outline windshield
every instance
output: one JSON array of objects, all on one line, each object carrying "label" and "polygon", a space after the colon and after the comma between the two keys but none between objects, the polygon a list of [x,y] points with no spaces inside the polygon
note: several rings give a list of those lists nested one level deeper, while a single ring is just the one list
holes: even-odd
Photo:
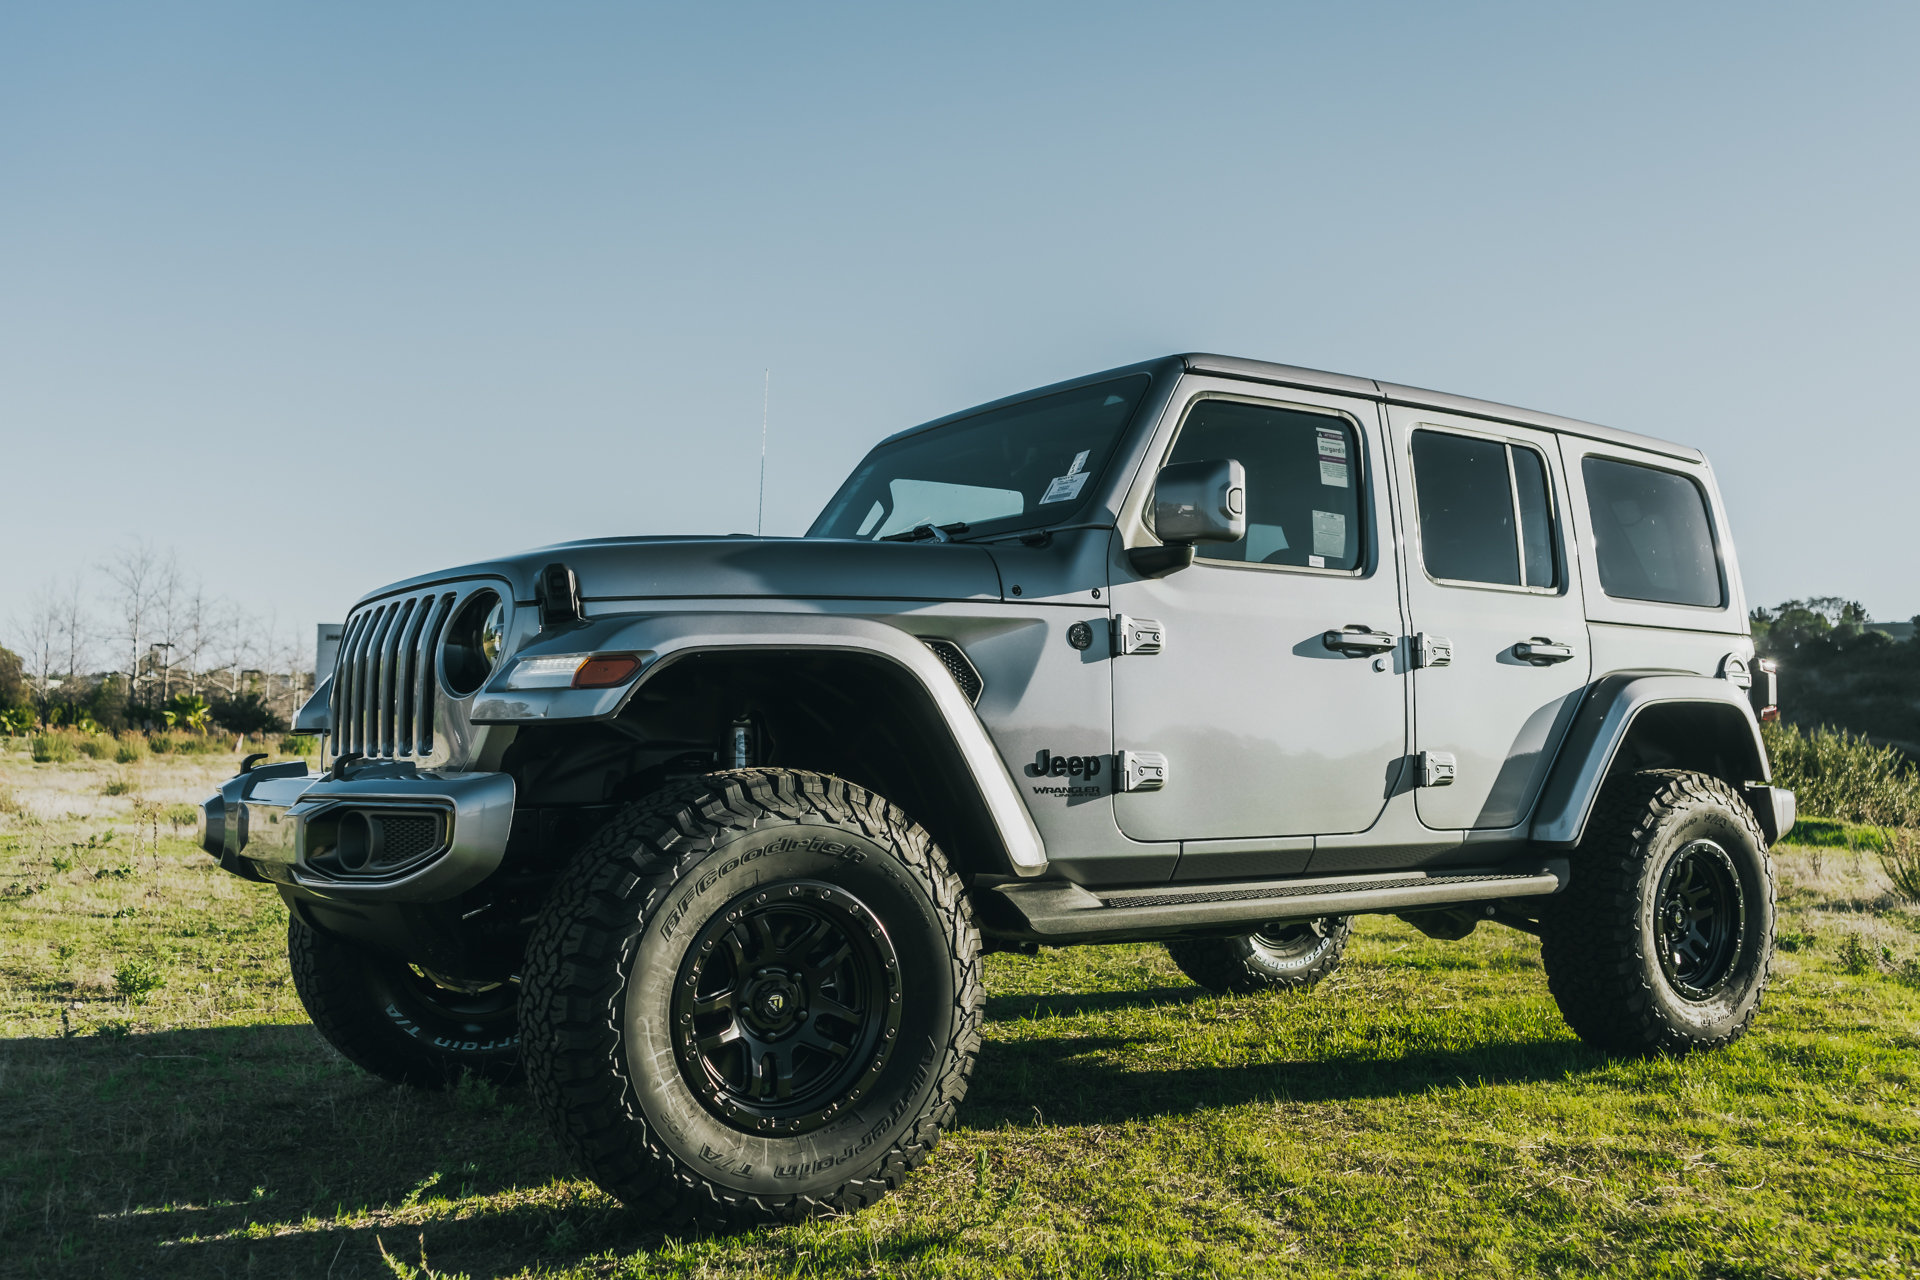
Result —
[{"label": "windshield", "polygon": [[1106,467],[1122,431],[1149,384],[1147,375],[1135,375],[1001,407],[883,444],[866,457],[809,530],[807,536],[874,540],[907,533],[924,524],[943,528],[949,533],[990,534],[1067,520],[1081,507],[1083,496]]}]

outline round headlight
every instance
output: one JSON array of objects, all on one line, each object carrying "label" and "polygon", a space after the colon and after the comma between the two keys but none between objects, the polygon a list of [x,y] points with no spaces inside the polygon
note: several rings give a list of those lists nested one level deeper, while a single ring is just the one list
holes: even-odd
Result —
[{"label": "round headlight", "polygon": [[454,697],[465,697],[477,692],[493,669],[502,649],[505,626],[505,606],[500,597],[493,591],[481,591],[467,598],[448,627],[442,649],[442,675],[447,688]]},{"label": "round headlight", "polygon": [[497,665],[503,649],[506,628],[507,612],[504,602],[497,601],[481,626],[480,635],[480,649],[490,668]]}]

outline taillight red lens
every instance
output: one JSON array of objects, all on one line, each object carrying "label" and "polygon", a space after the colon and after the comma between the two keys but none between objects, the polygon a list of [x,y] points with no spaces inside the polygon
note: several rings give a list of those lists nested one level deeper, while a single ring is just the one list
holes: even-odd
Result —
[{"label": "taillight red lens", "polygon": [[1780,717],[1779,707],[1775,706],[1769,706],[1762,709],[1758,718],[1763,722],[1777,722]]},{"label": "taillight red lens", "polygon": [[590,656],[577,670],[573,678],[572,687],[579,689],[602,688],[617,686],[631,679],[643,665],[640,657],[633,654],[604,654]]}]

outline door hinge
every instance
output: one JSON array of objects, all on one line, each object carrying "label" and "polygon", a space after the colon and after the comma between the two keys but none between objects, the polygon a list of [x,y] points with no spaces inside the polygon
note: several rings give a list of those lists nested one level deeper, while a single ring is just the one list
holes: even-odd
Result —
[{"label": "door hinge", "polygon": [[1128,792],[1160,790],[1165,786],[1168,774],[1168,761],[1164,753],[1122,750],[1116,753],[1116,778],[1120,791]]},{"label": "door hinge", "polygon": [[1425,751],[1418,754],[1419,780],[1418,785],[1422,787],[1440,787],[1452,785],[1456,778],[1457,768],[1456,758],[1453,753]]},{"label": "door hinge", "polygon": [[1434,668],[1450,666],[1453,653],[1452,642],[1447,638],[1422,632],[1415,635],[1413,647],[1417,666],[1423,668]]},{"label": "door hinge", "polygon": [[1117,655],[1149,655],[1161,653],[1164,641],[1164,632],[1161,622],[1152,619],[1134,618],[1121,614],[1112,619],[1112,650]]}]

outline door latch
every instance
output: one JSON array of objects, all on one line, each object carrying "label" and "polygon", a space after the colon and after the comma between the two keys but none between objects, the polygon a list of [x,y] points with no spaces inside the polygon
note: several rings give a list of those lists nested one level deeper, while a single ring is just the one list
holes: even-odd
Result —
[{"label": "door latch", "polygon": [[1452,785],[1456,778],[1457,764],[1455,754],[1446,752],[1423,751],[1419,753],[1418,760],[1421,787],[1442,787]]},{"label": "door latch", "polygon": [[1165,786],[1168,774],[1168,761],[1164,753],[1122,750],[1116,753],[1116,773],[1120,791],[1128,792],[1160,790]]},{"label": "door latch", "polygon": [[1134,618],[1121,614],[1112,619],[1112,648],[1116,655],[1149,655],[1161,653],[1164,641],[1164,632],[1161,622],[1152,619]]},{"label": "door latch", "polygon": [[1367,657],[1388,653],[1397,647],[1398,641],[1393,634],[1375,632],[1363,624],[1350,624],[1338,630],[1328,630],[1322,636],[1323,647],[1350,657]]},{"label": "door latch", "polygon": [[1436,668],[1450,666],[1453,654],[1453,647],[1451,639],[1423,632],[1414,637],[1414,648],[1417,666],[1423,668]]}]

